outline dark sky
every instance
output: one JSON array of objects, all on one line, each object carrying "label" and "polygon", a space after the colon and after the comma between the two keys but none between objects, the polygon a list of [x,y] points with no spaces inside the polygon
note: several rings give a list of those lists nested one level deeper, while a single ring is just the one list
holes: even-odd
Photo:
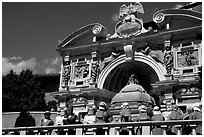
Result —
[{"label": "dark sky", "polygon": [[[46,73],[44,70],[46,66],[45,62],[49,60],[54,59],[59,56],[56,50],[55,50],[58,44],[58,41],[64,39],[70,34],[76,30],[86,25],[93,23],[100,23],[108,29],[110,34],[114,34],[114,28],[119,10],[120,6],[125,3],[111,2],[94,2],[96,3],[88,2],[79,2],[73,3],[69,2],[63,3],[65,2],[2,2],[2,51],[3,61],[7,60],[3,64],[3,70],[6,63],[10,63],[13,67],[23,61],[26,63],[29,59],[33,58],[38,65],[35,68],[37,73]],[[188,3],[151,2],[153,3],[142,2],[145,12],[145,14],[140,16],[144,22],[152,21],[152,15],[160,9],[171,8],[179,4],[185,5]],[[19,59],[15,60],[10,57],[15,57]],[[59,65],[55,69],[59,70]],[[20,62],[11,62],[18,60]]]}]

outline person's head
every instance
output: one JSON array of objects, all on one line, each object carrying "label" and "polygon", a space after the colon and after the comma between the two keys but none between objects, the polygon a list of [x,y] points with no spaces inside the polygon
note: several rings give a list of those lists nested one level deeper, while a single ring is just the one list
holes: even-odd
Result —
[{"label": "person's head", "polygon": [[158,106],[155,106],[153,109],[153,115],[156,115],[161,114],[160,110]]},{"label": "person's head", "polygon": [[140,113],[146,113],[147,107],[143,105],[141,105],[138,109]]},{"label": "person's head", "polygon": [[60,116],[64,116],[64,110],[62,108],[60,111]]},{"label": "person's head", "polygon": [[45,117],[45,119],[50,119],[50,115],[51,115],[50,111],[45,111],[44,115]]},{"label": "person's head", "polygon": [[172,105],[172,110],[178,110],[178,106],[175,104]]},{"label": "person's head", "polygon": [[100,102],[99,105],[99,110],[106,110],[106,106],[107,106],[105,102]]},{"label": "person's head", "polygon": [[88,115],[94,115],[96,111],[96,106],[94,105],[90,105],[88,108]]},{"label": "person's head", "polygon": [[94,113],[94,112],[93,108],[88,108],[88,115],[93,115]]},{"label": "person's head", "polygon": [[60,115],[61,113],[61,109],[59,107],[57,110],[57,115]]},{"label": "person's head", "polygon": [[22,109],[20,113],[21,116],[25,116],[30,114],[28,110],[26,109]]},{"label": "person's head", "polygon": [[122,109],[129,108],[129,104],[126,102],[124,102],[121,106]]}]

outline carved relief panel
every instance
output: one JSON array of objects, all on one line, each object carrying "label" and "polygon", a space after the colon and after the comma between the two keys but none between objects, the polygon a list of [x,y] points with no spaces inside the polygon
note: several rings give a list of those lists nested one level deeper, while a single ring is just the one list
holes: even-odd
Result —
[{"label": "carved relief panel", "polygon": [[192,42],[193,43],[185,44],[180,44],[180,46],[175,48],[174,49],[174,64],[175,68],[174,71],[174,75],[189,75],[198,73],[198,67],[201,66],[202,60],[201,62],[202,57],[201,50],[201,43],[196,43],[196,44]]},{"label": "carved relief panel", "polygon": [[72,60],[71,65],[71,78],[69,84],[70,87],[85,87],[89,86],[90,79],[91,67],[91,61],[86,59],[86,58],[82,59],[78,59],[74,61],[75,60]]}]

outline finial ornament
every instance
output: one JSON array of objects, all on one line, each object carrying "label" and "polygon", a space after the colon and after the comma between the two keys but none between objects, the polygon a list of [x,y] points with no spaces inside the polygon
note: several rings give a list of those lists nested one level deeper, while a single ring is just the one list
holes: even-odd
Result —
[{"label": "finial ornament", "polygon": [[139,84],[137,79],[136,79],[134,74],[133,74],[129,77],[128,84]]},{"label": "finial ornament", "polygon": [[121,18],[131,14],[135,14],[135,15],[139,13],[142,14],[144,14],[144,10],[142,5],[140,4],[142,3],[137,2],[133,4],[132,3],[128,6],[127,7],[124,3],[121,7],[119,13],[119,17]]}]

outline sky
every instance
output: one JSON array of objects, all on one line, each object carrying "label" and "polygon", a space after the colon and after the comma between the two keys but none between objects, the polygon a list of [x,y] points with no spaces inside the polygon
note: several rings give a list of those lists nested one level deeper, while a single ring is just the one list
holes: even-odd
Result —
[{"label": "sky", "polygon": [[[61,61],[60,56],[56,50],[56,48],[60,41],[61,41],[78,29],[89,24],[95,23],[99,23],[106,27],[110,34],[114,34],[114,28],[118,20],[118,15],[121,4],[129,4],[124,2],[67,2],[3,2],[2,5],[2,75],[6,75],[11,69],[15,71],[18,75],[23,69],[31,69],[35,73],[40,74],[44,74],[59,73]],[[185,5],[190,2],[180,3],[182,2],[140,2],[143,6],[144,10],[144,15],[140,15],[144,22],[152,21],[152,17],[155,12],[161,9],[165,9],[172,8],[178,5]]]}]

